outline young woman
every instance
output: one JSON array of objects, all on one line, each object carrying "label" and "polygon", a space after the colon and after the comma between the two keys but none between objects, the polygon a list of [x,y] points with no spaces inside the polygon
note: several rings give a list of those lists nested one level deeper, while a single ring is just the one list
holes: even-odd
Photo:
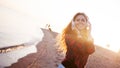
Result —
[{"label": "young woman", "polygon": [[88,17],[83,13],[79,13],[75,14],[75,15],[72,20],[68,25],[63,31],[62,33],[60,42],[63,42],[60,44],[64,49],[65,52],[66,50],[66,55],[64,60],[62,61],[62,65],[66,68],[84,68],[86,64],[88,58],[90,54],[92,54],[95,50],[93,38],[92,38],[90,33],[91,31],[91,25],[89,21],[88,22]]}]

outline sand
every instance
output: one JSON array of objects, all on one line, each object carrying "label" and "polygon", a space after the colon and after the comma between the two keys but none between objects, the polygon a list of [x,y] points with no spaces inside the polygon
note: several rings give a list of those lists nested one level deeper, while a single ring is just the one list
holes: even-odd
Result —
[{"label": "sand", "polygon": [[[55,32],[50,32],[50,31],[46,29],[42,29],[43,33],[44,33],[44,37],[43,37],[42,41],[37,44],[37,53],[33,53],[26,56],[20,59],[19,60],[19,61],[15,63],[8,67],[6,68],[57,68],[58,64],[63,60],[64,56],[57,48],[58,48],[58,45],[56,45],[56,41],[55,37],[59,34]],[[90,56],[86,65],[86,68],[120,68],[120,54],[118,53],[116,53],[106,49],[99,46],[95,45],[96,49],[95,53],[94,53],[91,55]]]}]

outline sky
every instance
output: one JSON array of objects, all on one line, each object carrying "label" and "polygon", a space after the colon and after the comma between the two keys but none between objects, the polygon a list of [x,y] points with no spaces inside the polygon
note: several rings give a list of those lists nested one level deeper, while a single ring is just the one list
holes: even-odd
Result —
[{"label": "sky", "polygon": [[78,12],[84,12],[89,18],[90,23],[91,21],[92,27],[92,34],[94,38],[96,44],[103,46],[110,45],[112,50],[114,50],[118,51],[118,50],[120,47],[119,39],[120,37],[120,33],[119,29],[120,29],[119,25],[120,19],[119,21],[120,14],[120,10],[119,5],[120,7],[120,1],[118,0],[0,0],[0,6],[4,7],[10,10],[17,12],[21,14],[24,14],[32,18],[37,21],[35,23],[40,27],[45,28],[46,23],[47,24],[50,24],[53,31],[55,31],[61,33],[61,32],[65,26],[69,23],[74,15],[75,14]]}]

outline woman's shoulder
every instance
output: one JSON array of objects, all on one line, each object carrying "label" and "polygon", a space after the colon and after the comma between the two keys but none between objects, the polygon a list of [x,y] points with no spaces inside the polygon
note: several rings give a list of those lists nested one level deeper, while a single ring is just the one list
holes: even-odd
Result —
[{"label": "woman's shoulder", "polygon": [[75,40],[74,35],[70,34],[66,34],[68,35],[65,35],[65,41],[68,47],[69,46],[73,46],[76,42],[76,38]]}]

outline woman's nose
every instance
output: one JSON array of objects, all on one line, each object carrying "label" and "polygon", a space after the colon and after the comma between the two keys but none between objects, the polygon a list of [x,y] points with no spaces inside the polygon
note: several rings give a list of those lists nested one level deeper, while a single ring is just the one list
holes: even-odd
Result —
[{"label": "woman's nose", "polygon": [[78,21],[80,22],[78,23],[83,25],[85,23],[82,21]]}]

